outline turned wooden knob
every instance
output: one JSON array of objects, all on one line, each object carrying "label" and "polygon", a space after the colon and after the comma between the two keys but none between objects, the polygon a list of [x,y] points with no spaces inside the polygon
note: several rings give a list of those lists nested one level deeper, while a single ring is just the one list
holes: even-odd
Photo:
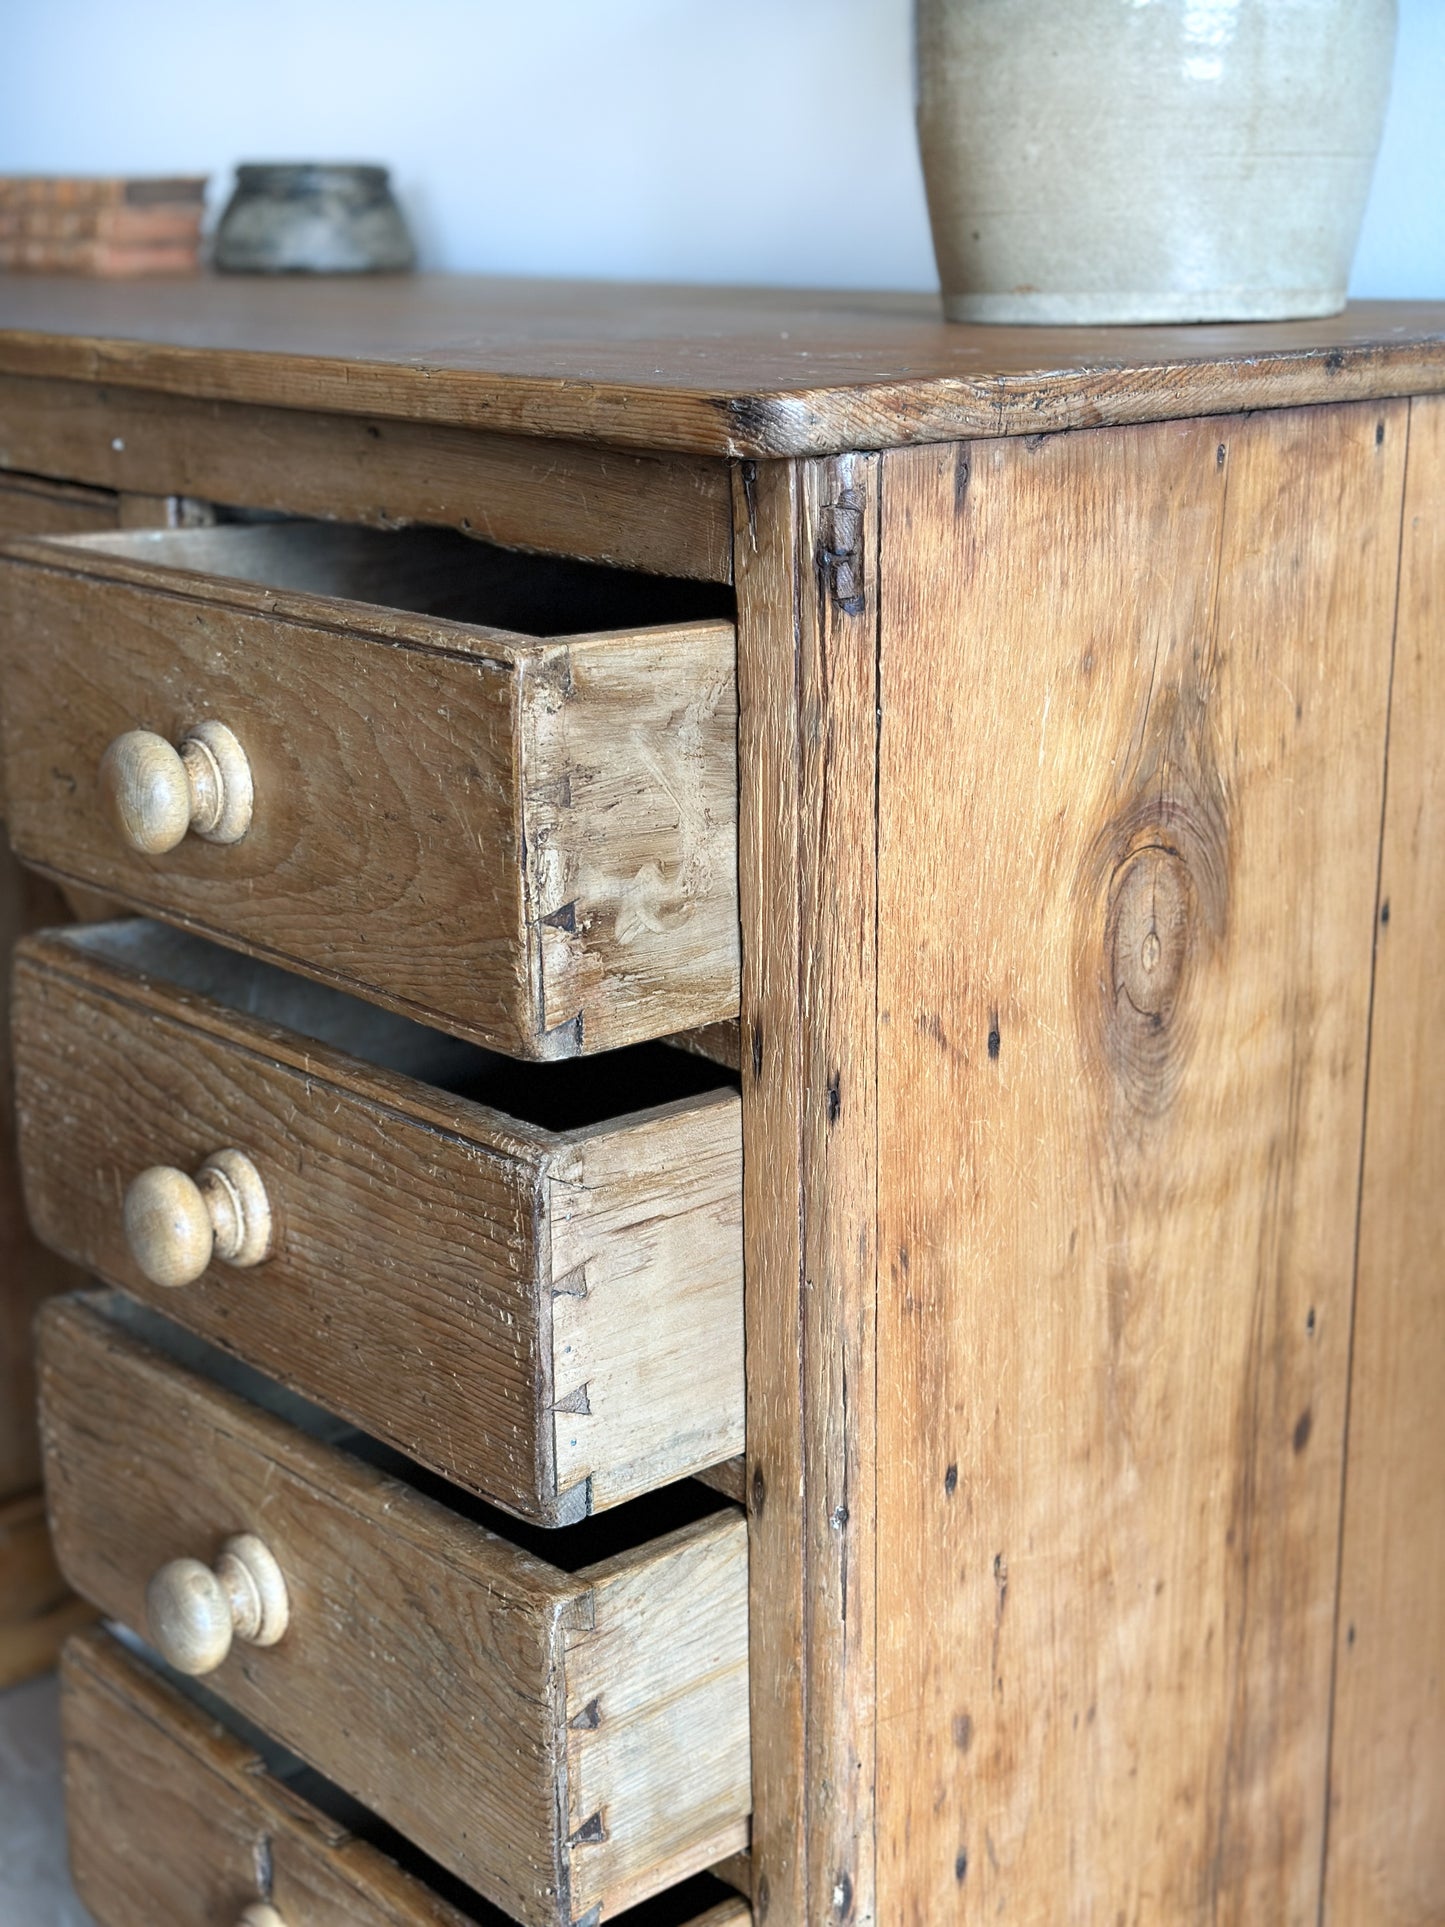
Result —
[{"label": "turned wooden knob", "polygon": [[240,1920],[239,1927],[287,1927],[283,1917],[275,1908],[265,1903],[257,1903],[247,1907]]},{"label": "turned wooden knob", "polygon": [[259,1264],[271,1253],[272,1215],[262,1179],[252,1160],[239,1150],[225,1149],[207,1158],[193,1178],[175,1167],[157,1166],[143,1171],[129,1184],[124,1197],[124,1226],[127,1245],[139,1269],[154,1285],[176,1289],[199,1280],[214,1258],[241,1269]]},{"label": "turned wooden knob", "polygon": [[227,1539],[213,1569],[194,1558],[172,1560],[154,1575],[146,1591],[146,1612],[151,1641],[164,1659],[177,1670],[191,1676],[202,1676],[216,1670],[226,1660],[234,1637],[261,1647],[275,1645],[287,1630],[289,1603],[284,1578],[272,1554],[257,1536],[246,1534]]},{"label": "turned wooden knob", "polygon": [[251,823],[254,790],[249,763],[237,738],[224,724],[208,719],[188,730],[177,748],[152,731],[132,730],[115,739],[104,752],[99,773],[102,802],[113,825],[128,846],[150,856],[174,850],[191,830],[206,840],[229,844],[241,840]]}]

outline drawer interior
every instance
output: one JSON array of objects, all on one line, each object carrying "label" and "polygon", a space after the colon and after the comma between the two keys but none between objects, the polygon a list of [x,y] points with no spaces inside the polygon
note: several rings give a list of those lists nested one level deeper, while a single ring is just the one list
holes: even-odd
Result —
[{"label": "drawer interior", "polygon": [[437,1031],[333,988],[243,956],[173,927],[138,918],[73,928],[59,934],[67,945],[124,969],[159,978],[234,1011],[338,1049],[369,1064],[410,1077],[544,1131],[558,1133],[585,1129],[628,1113],[738,1085],[737,1074],[697,1054],[658,1042],[548,1063],[521,1062]]},{"label": "drawer interior", "polygon": [[221,524],[205,529],[111,532],[69,539],[68,546],[129,561],[281,590],[371,604],[536,638],[734,617],[733,593],[724,585],[641,574],[601,565],[507,550],[453,531],[422,528],[391,530],[309,521]]}]

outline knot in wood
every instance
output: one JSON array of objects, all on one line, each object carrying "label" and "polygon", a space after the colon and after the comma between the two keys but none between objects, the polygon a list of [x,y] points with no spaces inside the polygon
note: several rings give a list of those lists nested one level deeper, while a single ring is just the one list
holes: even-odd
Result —
[{"label": "knot in wood", "polygon": [[1127,1011],[1154,1030],[1170,1023],[1187,969],[1194,911],[1194,890],[1188,869],[1178,851],[1156,843],[1130,853],[1115,875],[1109,915],[1108,949],[1113,999],[1123,1017]]},{"label": "knot in wood", "polygon": [[1196,1022],[1190,988],[1195,975],[1225,935],[1228,908],[1229,846],[1225,811],[1206,791],[1178,783],[1173,792],[1138,798],[1099,836],[1081,879],[1080,1008],[1088,1043],[1102,1061],[1112,1099],[1138,1118],[1159,1117],[1170,1107],[1194,1045]]}]

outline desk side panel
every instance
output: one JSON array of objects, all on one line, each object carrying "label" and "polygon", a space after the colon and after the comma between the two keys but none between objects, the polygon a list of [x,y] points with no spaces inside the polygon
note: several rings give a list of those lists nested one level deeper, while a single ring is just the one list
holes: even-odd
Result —
[{"label": "desk side panel", "polygon": [[1313,1923],[1319,1899],[1340,1490],[1371,957],[1407,405],[1394,402],[916,450],[884,458],[879,897],[879,1919],[896,1921]]}]

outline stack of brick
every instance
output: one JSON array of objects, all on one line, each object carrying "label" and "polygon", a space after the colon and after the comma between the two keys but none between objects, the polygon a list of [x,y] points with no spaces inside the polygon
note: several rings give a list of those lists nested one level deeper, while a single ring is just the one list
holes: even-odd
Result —
[{"label": "stack of brick", "polygon": [[111,276],[194,273],[198,267],[206,177],[136,178],[0,177],[0,270]]}]

